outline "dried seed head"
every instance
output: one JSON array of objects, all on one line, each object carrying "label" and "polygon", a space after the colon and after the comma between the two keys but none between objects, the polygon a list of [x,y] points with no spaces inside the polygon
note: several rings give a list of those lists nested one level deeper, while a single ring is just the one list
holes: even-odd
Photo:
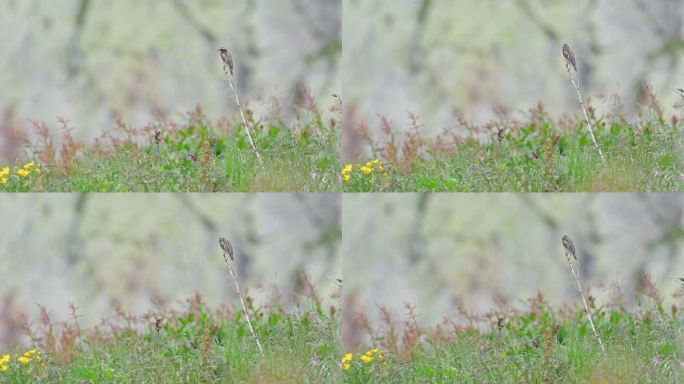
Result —
[{"label": "dried seed head", "polygon": [[224,48],[223,47],[218,50],[220,53],[220,57],[223,62],[227,67],[229,70],[232,77],[233,74],[233,69],[234,69],[232,57],[228,51]]},{"label": "dried seed head", "polygon": [[577,258],[574,244],[566,234],[562,238],[562,244],[565,249],[573,256],[576,261],[578,259]]},{"label": "dried seed head", "polygon": [[156,144],[160,144],[162,140],[161,131],[159,131],[155,130],[154,141],[155,139]]},{"label": "dried seed head", "polygon": [[162,318],[157,318],[155,322],[155,328],[157,331],[158,333],[162,328]]},{"label": "dried seed head", "polygon": [[[234,262],[234,257],[232,245],[231,245],[230,241],[222,237],[219,240],[219,244],[221,248],[224,252],[224,258],[226,255],[231,258],[229,259]],[[227,263],[227,258],[226,261]]]},{"label": "dried seed head", "polygon": [[562,49],[562,53],[566,61],[566,65],[568,68],[568,70],[571,66],[572,68],[576,73],[578,71],[577,70],[575,58],[574,54],[570,48],[567,44],[563,44]]}]

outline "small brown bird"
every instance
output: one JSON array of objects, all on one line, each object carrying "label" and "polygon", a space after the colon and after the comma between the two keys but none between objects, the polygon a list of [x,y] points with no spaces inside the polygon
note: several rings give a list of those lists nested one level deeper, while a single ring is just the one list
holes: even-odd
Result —
[{"label": "small brown bird", "polygon": [[231,244],[229,240],[228,240],[223,237],[222,236],[219,240],[219,244],[224,253],[230,257],[231,261],[234,261],[233,249]]},{"label": "small brown bird", "polygon": [[224,48],[223,47],[218,50],[219,53],[220,51],[220,57],[221,59],[228,68],[232,77],[233,74],[233,69],[234,69],[232,57],[228,51]]},{"label": "small brown bird", "polygon": [[576,261],[577,259],[576,252],[574,244],[566,234],[562,238],[562,244],[565,249],[573,256]]},{"label": "small brown bird", "polygon": [[567,64],[572,67],[575,72],[577,72],[577,70],[575,58],[574,54],[568,45],[569,44],[563,44],[562,49],[562,53],[565,59]]}]

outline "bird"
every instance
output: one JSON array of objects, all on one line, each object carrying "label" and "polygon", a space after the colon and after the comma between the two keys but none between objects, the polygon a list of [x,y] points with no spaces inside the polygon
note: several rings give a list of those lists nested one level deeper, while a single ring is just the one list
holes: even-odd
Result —
[{"label": "bird", "polygon": [[234,261],[234,257],[233,250],[232,246],[229,240],[228,240],[223,237],[222,236],[219,240],[219,244],[221,248],[224,252],[226,254],[230,257],[231,261]]},{"label": "bird", "polygon": [[574,243],[571,240],[566,234],[562,238],[562,244],[565,249],[573,256],[576,261],[577,259]]},{"label": "bird", "polygon": [[567,64],[573,68],[576,73],[578,71],[577,70],[575,58],[574,54],[568,45],[569,44],[563,44],[562,49],[562,53],[565,59]]},{"label": "bird", "polygon": [[221,59],[228,68],[230,72],[231,76],[233,76],[233,68],[234,70],[233,62],[231,54],[227,51],[227,49],[223,47],[216,51],[220,52],[220,57]]}]

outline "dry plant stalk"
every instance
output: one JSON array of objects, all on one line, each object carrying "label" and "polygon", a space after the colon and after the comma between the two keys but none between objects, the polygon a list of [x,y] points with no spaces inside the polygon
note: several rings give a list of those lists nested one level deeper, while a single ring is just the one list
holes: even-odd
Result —
[{"label": "dry plant stalk", "polygon": [[593,129],[585,105],[584,105],[579,85],[579,73],[577,69],[574,53],[566,43],[562,47],[562,53],[565,59],[566,68],[568,72],[571,82],[577,93],[579,102],[584,114],[586,124],[593,142],[600,155],[602,161],[605,166],[606,161],[601,149],[593,133]]},{"label": "dry plant stalk", "polygon": [[233,83],[234,75],[234,69],[232,57],[225,47],[218,50],[220,53],[220,57],[223,63],[224,73],[231,89],[233,91],[238,109],[246,131],[249,143],[257,158],[260,164],[263,165],[263,162],[253,139],[242,108],[240,102],[237,90]]},{"label": "dry plant stalk", "polygon": [[[577,283],[579,293],[582,299],[585,311],[593,332],[600,346],[601,350],[605,353],[606,351],[603,343],[593,321],[586,297],[583,291],[580,280],[579,271],[579,260],[577,257],[574,244],[568,236],[564,235],[562,239],[562,244],[565,249],[565,255],[573,275]],[[577,263],[578,267],[576,271],[573,262],[569,255],[573,255],[574,263]]]},{"label": "dry plant stalk", "polygon": [[231,265],[235,260],[232,246],[229,240],[222,237],[219,240],[219,244],[224,254],[224,260],[232,277],[235,284],[235,290],[240,300],[243,312],[248,323],[249,328],[262,356],[266,356],[260,342],[259,338],[251,322],[249,314],[246,307],[244,299],[241,293],[238,281],[237,269],[234,270]]}]

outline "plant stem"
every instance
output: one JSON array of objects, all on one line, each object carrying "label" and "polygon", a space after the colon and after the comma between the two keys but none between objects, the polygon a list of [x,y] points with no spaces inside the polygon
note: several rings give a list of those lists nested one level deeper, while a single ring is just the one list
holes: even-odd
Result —
[{"label": "plant stem", "polygon": [[238,281],[237,270],[234,272],[229,262],[227,262],[228,269],[234,281],[236,291],[240,299],[241,304],[243,312],[245,316],[251,333],[257,345],[262,356],[266,356],[260,342],[259,338],[254,329],[251,322],[249,314],[246,307],[245,302],[241,294],[241,293]]},{"label": "plant stem", "polygon": [[587,126],[589,132],[592,139],[593,143],[598,151],[602,161],[605,166],[606,161],[601,149],[593,133],[593,128],[587,113],[585,105],[584,105],[579,86],[579,76],[576,80],[573,75],[569,66],[567,67],[571,82],[577,92],[579,102],[583,112]]},{"label": "plant stem", "polygon": [[600,346],[601,350],[605,353],[606,351],[601,338],[597,330],[593,321],[589,307],[581,285],[579,274],[579,269],[576,271],[570,258],[566,251],[566,257],[569,265],[577,283],[579,293],[582,299],[585,311],[586,314],[593,332]]},{"label": "plant stem", "polygon": [[252,149],[255,153],[260,164],[263,165],[263,162],[261,157],[252,138],[249,126],[247,123],[239,98],[237,90],[232,81],[230,75],[228,75],[228,72],[225,72],[229,85],[234,94],[236,102],[237,107],[240,113],[241,118],[246,131],[249,143]]}]

